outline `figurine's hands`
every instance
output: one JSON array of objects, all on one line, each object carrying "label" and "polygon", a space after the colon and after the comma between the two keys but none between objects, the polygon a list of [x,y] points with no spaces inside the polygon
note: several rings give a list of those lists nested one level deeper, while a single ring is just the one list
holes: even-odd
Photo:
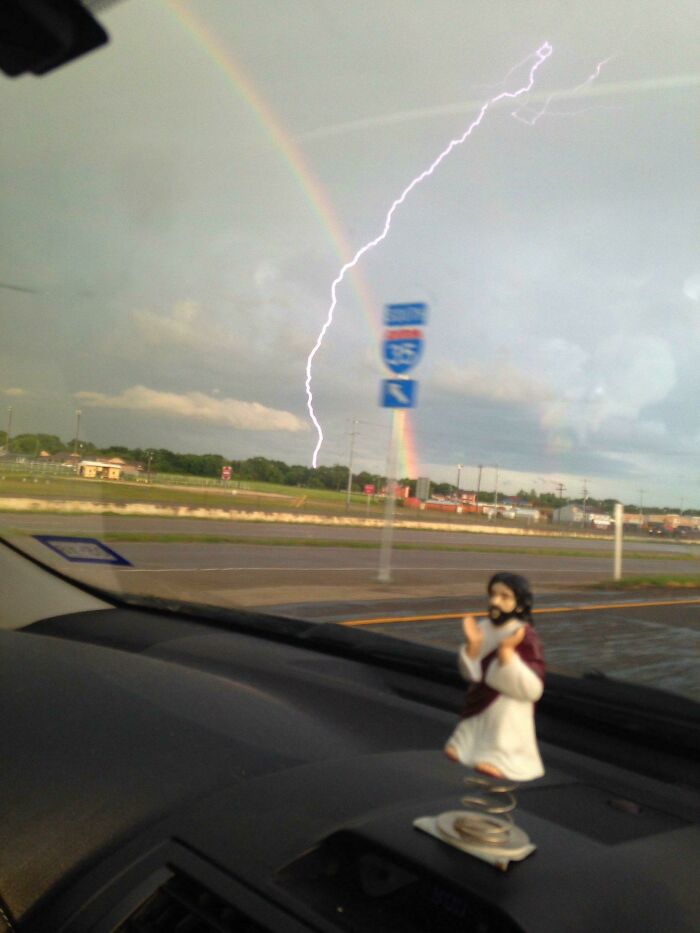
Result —
[{"label": "figurine's hands", "polygon": [[525,636],[525,626],[521,625],[514,633],[501,641],[498,647],[498,660],[501,665],[506,665],[511,661],[517,647],[522,641]]},{"label": "figurine's hands", "polygon": [[484,633],[473,615],[466,615],[463,620],[463,629],[467,645],[467,653],[470,659],[475,659],[479,656],[484,637]]}]

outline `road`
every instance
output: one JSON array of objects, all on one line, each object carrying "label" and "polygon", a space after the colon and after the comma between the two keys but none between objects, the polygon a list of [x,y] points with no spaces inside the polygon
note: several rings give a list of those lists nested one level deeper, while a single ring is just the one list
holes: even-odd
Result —
[{"label": "road", "polygon": [[[296,539],[327,539],[377,541],[379,533],[377,528],[343,527],[281,523],[233,521],[213,519],[129,517],[111,515],[46,515],[19,513],[0,513],[0,527],[16,528],[33,533],[45,532],[87,534],[98,536],[101,532],[126,532],[160,534],[226,535],[240,537],[286,537]],[[536,547],[557,549],[566,548],[601,550],[613,548],[611,540],[603,538],[554,537],[546,535],[490,534],[487,527],[485,533],[432,531],[395,529],[395,540],[415,543],[460,545]],[[627,543],[635,551],[700,554],[700,546],[679,541],[635,539]]]},{"label": "road", "polygon": [[[454,649],[461,643],[460,619],[463,612],[483,608],[485,580],[498,568],[523,573],[532,581],[540,611],[536,619],[551,669],[579,674],[598,669],[612,676],[678,691],[700,699],[700,593],[673,592],[652,604],[637,595],[582,591],[582,585],[610,578],[612,566],[611,541],[397,530],[395,540],[416,549],[394,551],[392,584],[377,583],[378,551],[376,547],[306,546],[312,541],[379,543],[378,529],[315,527],[281,524],[255,524],[205,520],[21,515],[5,515],[2,524],[25,532],[14,540],[62,570],[99,585],[125,592],[227,606],[243,605],[312,620],[342,622],[372,631]],[[131,566],[118,569],[66,563],[28,536],[39,532],[100,537],[107,531],[155,534],[228,535],[236,540],[226,543],[141,541],[108,541],[109,546],[128,559]],[[683,543],[630,541],[627,550],[644,556],[624,560],[626,574],[698,574],[698,547]],[[473,551],[431,550],[442,545],[480,547]],[[591,556],[560,556],[560,550],[591,552]],[[266,539],[287,539],[291,546],[263,544]],[[516,547],[519,553],[503,554],[493,548]],[[658,553],[678,560],[653,559]],[[673,606],[660,605],[672,598]]]},{"label": "road", "polygon": [[[561,599],[546,597],[538,602],[539,609],[534,616],[535,625],[543,643],[548,669],[577,676],[597,671],[611,677],[679,693],[700,702],[700,596],[688,597],[641,598],[627,594],[584,602],[580,599],[563,604]],[[478,601],[471,600],[458,615],[449,615],[450,611],[417,613],[410,621],[387,621],[377,624],[366,624],[371,615],[347,624],[361,625],[363,629],[456,651],[463,642],[461,619],[463,610],[481,610]]]},{"label": "road", "polygon": [[[118,570],[63,562],[34,541],[33,552],[56,561],[61,569],[101,585],[127,591],[215,604],[254,606],[385,599],[417,599],[481,594],[485,580],[497,569],[508,569],[528,576],[536,590],[560,591],[611,578],[612,550],[611,541],[410,530],[396,530],[395,542],[412,548],[394,550],[392,584],[381,584],[377,581],[379,529],[347,528],[187,519],[133,518],[110,516],[49,516],[17,514],[2,516],[2,523],[25,533],[16,540],[28,544],[32,533],[78,534],[101,538],[108,533],[210,535],[224,535],[235,539],[227,542],[107,541],[108,545],[129,560],[132,566]],[[628,555],[624,565],[626,574],[696,574],[700,569],[697,546],[673,543],[629,542]],[[479,548],[474,550],[436,550],[443,547]],[[586,556],[568,556],[559,552],[572,550]],[[517,553],[499,553],[502,548],[517,548]],[[341,546],[351,541],[367,545],[359,547]],[[307,546],[318,539],[329,546]],[[267,543],[284,539],[288,546]],[[654,559],[661,554],[670,559]]]}]

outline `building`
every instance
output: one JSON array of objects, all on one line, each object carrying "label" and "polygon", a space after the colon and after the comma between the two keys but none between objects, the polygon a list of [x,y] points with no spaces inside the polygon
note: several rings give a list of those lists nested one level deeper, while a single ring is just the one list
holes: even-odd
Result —
[{"label": "building", "polygon": [[87,478],[93,478],[113,480],[120,480],[123,468],[122,463],[99,461],[81,460],[78,465],[78,475]]},{"label": "building", "polygon": [[416,498],[423,502],[427,501],[430,497],[430,480],[426,477],[418,477],[416,487]]},{"label": "building", "polygon": [[552,516],[552,522],[555,524],[559,523],[576,524],[586,524],[598,528],[608,528],[612,526],[613,522],[611,516],[604,513],[600,513],[589,510],[584,510],[582,506],[577,504],[569,504],[553,511]]}]

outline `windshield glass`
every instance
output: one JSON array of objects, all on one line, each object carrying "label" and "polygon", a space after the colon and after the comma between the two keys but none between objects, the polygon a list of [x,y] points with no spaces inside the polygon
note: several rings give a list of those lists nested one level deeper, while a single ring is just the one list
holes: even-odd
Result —
[{"label": "windshield glass", "polygon": [[[592,2],[576,8],[554,2],[380,2],[354,4],[128,0],[100,11],[110,44],[42,77],[2,78],[4,200],[1,223],[0,531],[3,537],[64,573],[113,591],[336,622],[454,649],[462,642],[461,615],[486,610],[486,581],[498,570],[528,577],[549,669],[581,675],[591,671],[699,698],[700,488],[693,468],[700,446],[698,383],[700,280],[697,186],[698,7],[689,2]],[[622,534],[622,563],[615,563],[615,530]]]}]

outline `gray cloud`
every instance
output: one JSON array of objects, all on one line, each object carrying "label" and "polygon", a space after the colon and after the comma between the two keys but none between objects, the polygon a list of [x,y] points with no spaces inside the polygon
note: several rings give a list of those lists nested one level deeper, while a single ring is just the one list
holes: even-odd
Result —
[{"label": "gray cloud", "polygon": [[529,406],[553,397],[553,392],[540,380],[517,369],[514,365],[506,363],[495,372],[492,366],[485,363],[471,362],[461,367],[448,363],[441,367],[431,384],[439,391],[452,395],[475,399],[485,399],[497,402],[506,402],[521,406]]},{"label": "gray cloud", "polygon": [[[673,492],[671,456],[686,469],[700,430],[698,284],[697,152],[688,121],[697,103],[697,4],[688,0],[597,0],[567,8],[556,0],[519,4],[494,0],[337,4],[305,0],[312,15],[294,15],[289,5],[240,0],[234,17],[226,4],[200,3],[198,15],[268,108],[256,111],[226,70],[193,39],[166,4],[117,4],[106,16],[111,45],[42,81],[0,82],[3,121],[2,166],[7,184],[0,221],[0,280],[42,292],[2,291],[0,359],[4,385],[27,389],[12,402],[17,426],[71,436],[76,391],[94,390],[85,405],[84,427],[101,440],[309,461],[314,444],[305,426],[304,364],[328,309],[330,285],[346,255],[378,233],[392,198],[473,118],[475,105],[499,88],[510,69],[547,39],[555,49],[529,100],[530,114],[550,98],[552,117],[528,126],[510,117],[511,108],[495,108],[479,129],[396,213],[390,237],[360,264],[364,287],[347,278],[339,290],[335,321],[315,362],[314,393],[328,438],[322,462],[346,457],[348,420],[388,421],[377,405],[382,367],[374,326],[386,301],[426,300],[431,307],[424,356],[414,375],[421,381],[419,408],[412,415],[419,458],[440,478],[453,476],[452,462],[499,462],[515,475],[594,474],[614,493],[647,471]],[[358,438],[358,464],[385,462],[386,430]],[[565,100],[557,92],[574,88],[610,55],[601,77]],[[288,428],[276,430],[272,416],[251,414],[244,401],[281,415]],[[231,431],[246,411],[256,429]],[[158,35],[157,49],[144,46],[143,35]],[[555,109],[587,111],[554,119]],[[516,68],[506,80],[516,86],[523,75]]]}]

